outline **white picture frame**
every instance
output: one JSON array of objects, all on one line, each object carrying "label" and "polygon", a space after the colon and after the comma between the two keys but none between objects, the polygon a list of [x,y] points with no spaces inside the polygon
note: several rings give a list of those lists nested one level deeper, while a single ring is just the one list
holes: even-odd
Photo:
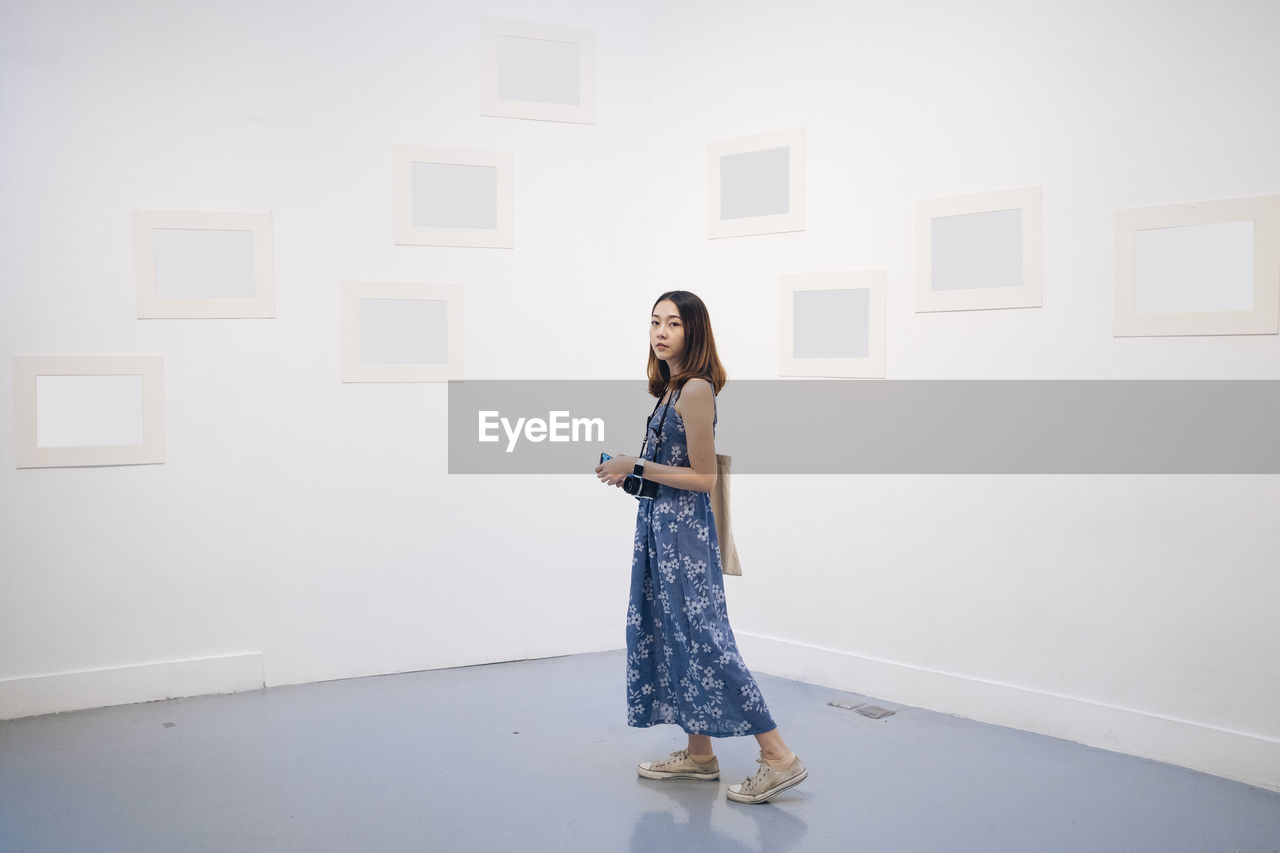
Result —
[{"label": "white picture frame", "polygon": [[[78,355],[74,356],[13,356],[15,468],[76,467],[157,464],[165,462],[163,360],[161,356]],[[138,438],[117,444],[112,438],[94,440],[92,434],[108,435],[123,420],[137,419],[124,427]],[[132,384],[94,383],[93,379],[128,379],[137,377],[135,396],[112,400],[120,390]],[[42,400],[41,378],[53,380],[89,380],[76,386],[69,382],[47,383],[43,393],[57,400]],[[53,441],[48,436],[59,431],[64,437]],[[77,436],[91,436],[77,441]]]},{"label": "white picture frame", "polygon": [[481,114],[486,116],[584,124],[596,124],[596,41],[594,31],[584,28],[492,18],[481,18]]},{"label": "white picture frame", "polygon": [[[394,152],[394,195],[396,243],[400,245],[490,248],[513,248],[513,153],[434,146],[397,145]],[[474,173],[477,180],[465,176],[470,169],[481,170]],[[480,221],[490,216],[490,224]]]},{"label": "white picture frame", "polygon": [[[779,376],[805,377],[886,378],[886,314],[887,270],[859,270],[786,274],[779,277]],[[851,354],[837,354],[844,347],[832,345],[832,323],[837,327],[847,318],[866,325],[850,331]],[[797,348],[797,328],[804,336],[807,319],[809,334],[817,333],[823,339],[808,347],[808,356],[804,340]],[[816,328],[811,324],[820,314],[825,329]],[[836,299],[842,292],[858,298],[848,300]],[[809,294],[819,298],[806,300]]]},{"label": "white picture frame", "polygon": [[218,319],[271,318],[275,317],[275,266],[271,212],[254,212],[134,209],[134,257],[137,318],[142,319]]},{"label": "white picture frame", "polygon": [[[1280,194],[1131,209],[1117,210],[1113,336],[1142,336],[1280,334]],[[1163,275],[1183,279],[1178,285],[1188,291],[1178,298],[1184,305],[1167,310],[1152,310],[1151,290],[1159,284],[1152,277]],[[1251,249],[1241,245],[1239,230],[1219,230],[1230,223],[1252,223]],[[1223,288],[1232,288],[1234,306],[1221,306]],[[1159,232],[1163,229],[1186,229],[1181,233]],[[1151,237],[1151,244],[1144,252],[1144,239]],[[1220,236],[1202,240],[1215,230]],[[1203,310],[1217,302],[1219,308]]]},{"label": "white picture frame", "polygon": [[[455,284],[395,282],[343,281],[342,286],[342,381],[348,383],[371,382],[443,382],[463,379],[463,286]],[[404,322],[390,328],[391,333],[404,338],[401,342],[375,348],[367,341],[362,344],[362,334],[370,328],[365,309],[378,302],[394,303],[399,307],[408,308]],[[424,343],[443,356],[442,360],[414,360],[413,353],[421,351]],[[387,361],[366,359],[371,353],[403,352],[407,360]],[[412,340],[412,334],[433,331],[445,334],[445,342]],[[413,302],[423,303],[424,313],[412,310]],[[438,308],[424,303],[443,303],[443,318]],[[413,323],[421,320],[427,323],[414,328]]]},{"label": "white picture frame", "polygon": [[795,128],[715,141],[708,144],[707,159],[707,214],[709,239],[803,231],[805,226],[805,128]]},{"label": "white picture frame", "polygon": [[1043,263],[1042,187],[1028,187],[916,201],[916,313],[931,312],[1042,307]]}]

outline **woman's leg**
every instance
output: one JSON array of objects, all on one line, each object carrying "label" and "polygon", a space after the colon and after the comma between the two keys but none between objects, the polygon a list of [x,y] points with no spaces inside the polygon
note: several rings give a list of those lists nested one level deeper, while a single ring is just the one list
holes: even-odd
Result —
[{"label": "woman's leg", "polygon": [[690,755],[696,760],[705,762],[710,760],[714,755],[714,750],[712,744],[712,739],[709,735],[693,734],[688,734],[688,745],[687,749]]},{"label": "woman's leg", "polygon": [[771,730],[755,736],[761,748],[762,756],[773,766],[780,769],[790,765],[795,756],[783,741],[778,728]]}]

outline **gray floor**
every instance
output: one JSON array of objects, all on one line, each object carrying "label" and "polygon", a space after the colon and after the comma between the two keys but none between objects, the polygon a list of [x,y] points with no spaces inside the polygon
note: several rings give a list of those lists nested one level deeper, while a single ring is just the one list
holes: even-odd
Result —
[{"label": "gray floor", "polygon": [[0,723],[0,851],[1007,851],[1263,851],[1280,852],[1280,794],[1157,763],[910,708],[878,721],[825,704],[842,693],[763,675],[758,679],[790,743],[811,769],[808,781],[764,806],[727,803],[723,788],[755,770],[753,740],[717,740],[723,777],[719,783],[646,781],[634,775],[635,761],[663,756],[682,740],[672,726],[636,731],[623,725],[621,653],[610,653],[277,688],[259,692],[134,705]]}]

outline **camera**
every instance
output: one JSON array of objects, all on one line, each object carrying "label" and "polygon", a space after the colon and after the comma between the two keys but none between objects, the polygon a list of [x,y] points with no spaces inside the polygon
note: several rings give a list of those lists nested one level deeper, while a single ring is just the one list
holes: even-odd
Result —
[{"label": "camera", "polygon": [[[656,496],[659,484],[653,481],[645,480],[631,473],[624,480],[621,486],[624,491],[640,499],[651,499]],[[603,451],[600,456],[601,465],[607,460],[613,458],[611,454]]]},{"label": "camera", "polygon": [[639,499],[651,499],[656,497],[659,485],[656,481],[642,479],[634,474],[626,476],[621,487],[627,493],[633,495]]}]

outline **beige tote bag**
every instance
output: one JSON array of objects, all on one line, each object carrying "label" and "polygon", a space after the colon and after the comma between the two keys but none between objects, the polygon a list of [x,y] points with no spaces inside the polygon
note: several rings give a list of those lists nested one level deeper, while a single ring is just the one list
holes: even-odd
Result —
[{"label": "beige tote bag", "polygon": [[738,555],[732,534],[729,501],[729,480],[731,457],[723,454],[716,454],[717,480],[710,497],[719,543],[723,575],[741,576],[742,572]]}]

